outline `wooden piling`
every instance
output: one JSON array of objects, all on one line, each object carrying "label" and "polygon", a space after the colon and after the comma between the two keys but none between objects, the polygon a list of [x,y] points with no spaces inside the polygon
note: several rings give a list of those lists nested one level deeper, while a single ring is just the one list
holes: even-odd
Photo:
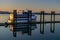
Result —
[{"label": "wooden piling", "polygon": [[32,11],[30,10],[28,10],[28,21],[29,23],[32,22]]},{"label": "wooden piling", "polygon": [[14,17],[14,19],[16,15],[17,17],[17,10],[13,10]]},{"label": "wooden piling", "polygon": [[[53,21],[55,22],[55,11],[53,11]],[[54,22],[53,24],[53,28],[52,32],[54,33],[55,28],[55,24]]]},{"label": "wooden piling", "polygon": [[42,13],[43,15],[43,25],[42,27],[40,23],[40,33],[43,34],[44,34],[44,11],[41,11],[40,20],[41,23],[42,19]]},{"label": "wooden piling", "polygon": [[51,22],[50,27],[50,31],[52,31],[52,10],[51,12]]},{"label": "wooden piling", "polygon": [[40,25],[41,27],[42,17],[42,12],[40,15]]},{"label": "wooden piling", "polygon": [[28,35],[32,36],[31,35],[31,27],[32,23],[31,25],[32,19],[32,11],[30,10],[28,10]]},{"label": "wooden piling", "polygon": [[55,11],[51,11],[51,21],[50,30],[53,34],[54,33],[55,27],[55,23],[53,23],[52,22],[52,18],[53,16],[53,21],[55,22]]},{"label": "wooden piling", "polygon": [[[13,10],[14,18],[15,19],[16,18],[17,19],[17,10]],[[17,20],[16,21],[17,24]],[[14,20],[13,19],[13,21],[14,21]]]},{"label": "wooden piling", "polygon": [[[54,12],[54,23],[55,21],[55,10]],[[52,31],[55,31],[55,23],[52,25],[54,26],[54,30]]]},{"label": "wooden piling", "polygon": [[54,16],[54,23],[55,21],[55,11],[53,12]]},{"label": "wooden piling", "polygon": [[52,10],[51,12],[51,24],[52,22]]},{"label": "wooden piling", "polygon": [[43,27],[44,25],[44,11],[42,11],[43,15]]}]

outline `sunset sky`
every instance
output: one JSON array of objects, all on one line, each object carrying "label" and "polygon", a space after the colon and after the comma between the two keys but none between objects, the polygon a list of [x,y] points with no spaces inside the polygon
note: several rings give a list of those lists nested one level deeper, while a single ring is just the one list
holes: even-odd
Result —
[{"label": "sunset sky", "polygon": [[34,11],[39,11],[43,10],[47,12],[53,11],[60,12],[60,0],[0,0],[0,11],[11,11],[15,9],[20,10],[25,10],[26,8]]}]

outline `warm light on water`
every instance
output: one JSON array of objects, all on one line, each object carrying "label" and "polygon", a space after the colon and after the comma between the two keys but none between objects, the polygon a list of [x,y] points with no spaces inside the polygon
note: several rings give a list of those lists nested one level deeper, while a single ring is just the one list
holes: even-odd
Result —
[{"label": "warm light on water", "polygon": [[8,23],[12,23],[12,22],[14,19],[14,14],[11,13],[9,16]]},{"label": "warm light on water", "polygon": [[13,21],[8,19],[8,23],[13,23],[11,22]]},{"label": "warm light on water", "polygon": [[9,25],[10,32],[11,31],[13,31],[13,25]]},{"label": "warm light on water", "polygon": [[[13,33],[14,29],[13,30],[14,26],[13,25],[9,25],[10,32],[11,30]],[[22,31],[19,31],[18,34],[22,35]]]}]

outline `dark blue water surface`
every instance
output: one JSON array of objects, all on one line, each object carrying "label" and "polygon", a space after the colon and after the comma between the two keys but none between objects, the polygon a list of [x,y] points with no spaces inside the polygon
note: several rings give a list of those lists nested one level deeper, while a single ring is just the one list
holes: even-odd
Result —
[{"label": "dark blue water surface", "polygon": [[[55,24],[55,29],[54,32],[51,32],[51,30],[50,30],[50,24],[45,24],[45,26],[44,26],[44,33],[42,33],[40,32],[40,25],[39,24],[36,24],[37,25],[29,26],[30,27],[30,30],[31,32],[29,32],[28,25],[22,26],[22,25],[18,28],[18,27],[15,27],[13,28],[13,26],[12,25],[10,25],[7,28],[3,26],[0,26],[0,40],[60,40],[60,23],[57,23]],[[13,34],[14,31],[16,33],[16,35],[15,34]],[[25,28],[22,28],[22,27],[25,27]],[[13,29],[15,29],[13,30]],[[16,25],[15,25],[16,26]],[[21,28],[21,29],[20,29]]]}]

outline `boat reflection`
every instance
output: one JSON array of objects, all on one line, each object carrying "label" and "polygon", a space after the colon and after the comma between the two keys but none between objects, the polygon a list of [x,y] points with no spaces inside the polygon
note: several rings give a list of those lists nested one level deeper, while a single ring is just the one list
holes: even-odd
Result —
[{"label": "boat reflection", "polygon": [[17,32],[21,34],[24,34],[25,33],[31,36],[32,30],[36,29],[36,27],[37,29],[36,24],[30,24],[32,25],[28,24],[15,24],[13,25],[8,25],[11,32],[12,31],[13,32],[13,36],[16,37],[17,33]]}]

